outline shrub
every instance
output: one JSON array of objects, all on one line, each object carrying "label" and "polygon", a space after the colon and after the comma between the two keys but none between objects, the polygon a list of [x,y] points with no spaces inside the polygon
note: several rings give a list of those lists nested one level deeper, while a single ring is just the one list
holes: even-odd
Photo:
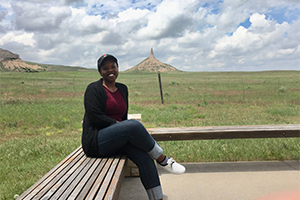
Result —
[{"label": "shrub", "polygon": [[286,90],[286,87],[282,86],[279,88],[279,92],[283,92],[282,93],[286,92],[287,88]]},{"label": "shrub", "polygon": [[173,81],[169,84],[172,85],[179,85],[179,83],[175,81]]}]

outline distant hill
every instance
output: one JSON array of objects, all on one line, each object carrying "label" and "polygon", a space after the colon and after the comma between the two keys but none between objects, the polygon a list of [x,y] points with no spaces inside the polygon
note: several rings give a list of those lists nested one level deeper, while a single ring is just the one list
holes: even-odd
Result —
[{"label": "distant hill", "polygon": [[147,58],[137,65],[125,71],[131,72],[132,71],[140,71],[157,72],[164,72],[175,71],[179,71],[179,70],[172,66],[167,64],[163,63],[155,58],[153,53],[153,49],[151,47],[151,50],[150,57]]},{"label": "distant hill", "polygon": [[[12,53],[11,51],[5,50],[0,48],[0,71],[28,72],[32,72],[55,71],[94,71],[97,69],[90,69],[82,67],[75,67],[59,65],[42,64],[31,62],[23,61],[18,54]],[[150,57],[147,58],[137,65],[125,71],[127,72],[136,72],[134,71],[141,72],[162,72],[181,71],[170,65],[163,63],[155,58],[153,53],[153,49],[151,49]]]},{"label": "distant hill", "polygon": [[35,64],[29,64],[20,59],[20,56],[9,51],[8,50],[0,49],[0,71],[8,71],[27,72],[36,72],[41,71],[44,69],[40,66]]},{"label": "distant hill", "polygon": [[32,62],[27,62],[22,60],[18,54],[15,54],[7,50],[1,49],[0,47],[0,71],[5,71],[26,72],[32,72],[53,71],[85,71],[96,70],[94,69],[89,69],[81,67],[74,67],[58,65],[41,64]]},{"label": "distant hill", "polygon": [[42,67],[44,71],[95,71],[98,69],[94,68],[96,69],[92,69],[76,66],[77,67],[70,66],[58,65],[42,64],[31,62],[25,62],[28,64],[34,65],[38,65]]}]

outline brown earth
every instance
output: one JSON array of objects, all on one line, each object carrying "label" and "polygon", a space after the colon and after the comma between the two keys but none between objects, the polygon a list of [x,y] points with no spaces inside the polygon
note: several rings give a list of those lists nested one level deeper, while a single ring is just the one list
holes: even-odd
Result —
[{"label": "brown earth", "polygon": [[28,71],[28,69],[35,70],[35,71],[40,70],[44,69],[43,68],[37,65],[32,65],[28,64],[22,60],[20,59],[14,59],[12,60],[8,60],[2,61],[3,68],[10,71]]}]

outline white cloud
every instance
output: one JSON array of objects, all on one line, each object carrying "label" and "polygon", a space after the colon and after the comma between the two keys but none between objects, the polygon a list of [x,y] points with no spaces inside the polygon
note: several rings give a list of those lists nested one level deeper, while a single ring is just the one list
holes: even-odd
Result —
[{"label": "white cloud", "polygon": [[106,30],[107,26],[108,26],[109,22],[101,19],[101,16],[89,16],[87,15],[83,17],[79,25],[82,26],[78,28],[80,28],[80,31],[84,31],[82,32],[86,34],[89,33],[97,33]]},{"label": "white cloud", "polygon": [[118,19],[119,17],[118,21],[122,22],[133,21],[133,23],[136,19],[138,21],[143,18],[147,16],[150,12],[149,10],[145,9],[144,10],[138,9],[136,9],[130,8],[126,10],[122,12],[121,11],[118,15]]},{"label": "white cloud", "polygon": [[[264,62],[274,62],[274,59],[284,59],[289,56],[293,56],[296,49],[292,48],[282,49],[282,46],[286,44],[284,41],[289,29],[292,26],[287,23],[279,24],[273,21],[265,19],[265,15],[256,13],[254,13],[250,18],[251,26],[247,29],[242,26],[238,27],[236,31],[230,36],[224,36],[217,41],[214,49],[209,52],[209,58],[216,60],[223,60],[225,57],[224,63],[232,63],[232,65],[239,65],[241,66],[247,63],[253,63],[257,62],[257,64]],[[220,67],[219,63],[215,63],[216,67]]]},{"label": "white cloud", "polygon": [[[100,3],[96,0],[51,0],[47,1],[37,0],[30,0],[18,1],[8,0],[0,4],[0,42],[1,48],[5,48],[19,54],[23,59],[37,62],[88,67],[96,67],[96,61],[101,54],[106,53],[114,54],[119,58],[121,69],[124,70],[137,64],[150,55],[150,48],[154,48],[156,58],[179,69],[192,71],[203,70],[207,71],[252,70],[281,69],[283,64],[294,70],[299,62],[300,40],[300,2],[291,0],[227,0],[223,1],[211,0],[198,1],[194,0],[153,0],[132,2],[128,0],[107,1]],[[249,26],[240,26],[244,21],[249,21]],[[282,14],[282,18],[278,19],[273,13]]]},{"label": "white cloud", "polygon": [[25,45],[32,46],[34,45],[35,41],[33,38],[34,34],[32,33],[19,33],[9,32],[0,38],[0,45],[3,45],[9,42],[14,42],[21,43]]},{"label": "white cloud", "polygon": [[18,1],[18,2],[12,4],[12,8],[14,12],[14,17],[12,21],[14,25],[17,30],[23,30],[31,32],[50,32],[59,29],[62,21],[71,15],[71,9],[68,7],[54,7],[50,5],[45,3],[39,4],[33,4],[31,3]]},{"label": "white cloud", "polygon": [[190,13],[194,13],[195,5],[194,1],[180,0],[170,1],[172,0],[164,0],[161,4],[157,6],[157,11],[148,16],[149,21],[146,27],[141,29],[138,33],[139,37],[143,38],[143,37],[151,39],[161,38],[168,37],[179,37],[183,35],[185,31],[188,31],[193,23],[192,18]]},{"label": "white cloud", "polygon": [[253,27],[269,27],[270,25],[270,21],[265,19],[266,16],[263,13],[262,15],[257,13],[254,13],[250,18],[250,20],[249,20],[252,24]]}]

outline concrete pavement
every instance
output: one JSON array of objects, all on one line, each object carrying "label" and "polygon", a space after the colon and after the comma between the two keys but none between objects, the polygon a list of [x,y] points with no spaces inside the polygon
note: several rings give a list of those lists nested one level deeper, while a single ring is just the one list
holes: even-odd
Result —
[{"label": "concrete pavement", "polygon": [[[170,174],[158,166],[158,169],[164,194],[164,200],[252,200],[300,200],[300,171],[299,161],[267,161],[265,162],[242,162],[208,163],[183,163],[187,170],[185,174],[179,175],[174,175]],[[125,178],[119,196],[119,200],[148,200],[147,195],[138,176],[135,178]]]}]

